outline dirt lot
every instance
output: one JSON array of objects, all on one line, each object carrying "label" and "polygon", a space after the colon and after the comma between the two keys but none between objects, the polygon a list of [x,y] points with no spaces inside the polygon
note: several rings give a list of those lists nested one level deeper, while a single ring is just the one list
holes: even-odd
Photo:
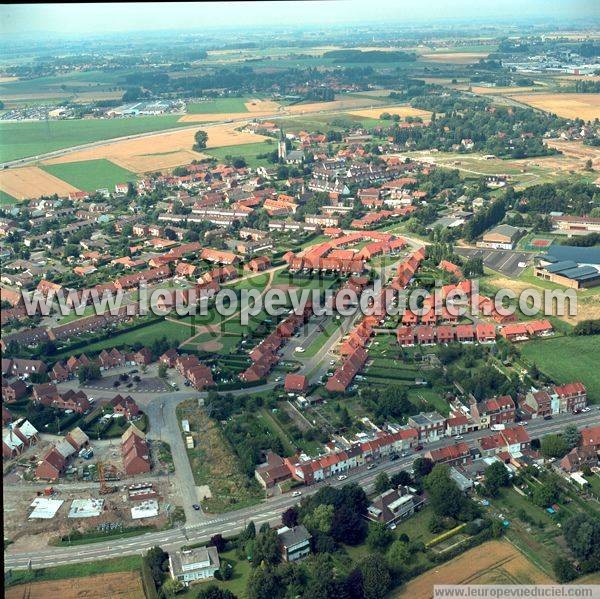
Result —
[{"label": "dirt lot", "polygon": [[378,119],[383,112],[386,112],[392,115],[398,115],[402,118],[409,116],[415,117],[416,116],[422,117],[424,120],[428,120],[431,114],[430,112],[424,110],[413,108],[409,106],[398,106],[396,107],[387,107],[367,109],[352,111],[348,114],[361,117]]},{"label": "dirt lot", "polygon": [[419,58],[424,61],[439,62],[459,64],[468,64],[477,62],[479,59],[487,57],[489,53],[485,52],[457,52],[455,53],[432,53],[422,54]]},{"label": "dirt lot", "polygon": [[591,120],[596,118],[600,118],[600,94],[557,93],[542,93],[538,94],[518,94],[509,96],[515,100],[545,111],[553,113],[566,118],[581,118],[585,120]]},{"label": "dirt lot", "polygon": [[[195,128],[159,134],[136,139],[120,141],[97,147],[73,152],[46,162],[53,164],[103,158],[109,159],[123,168],[139,173],[168,169],[181,165],[190,164],[192,160],[206,158],[203,154],[193,151]],[[222,123],[224,124],[206,126],[204,130],[208,133],[208,148],[259,142],[267,138],[259,135],[234,130],[243,125],[239,123]]]},{"label": "dirt lot", "polygon": [[249,112],[254,113],[272,113],[277,112],[280,108],[280,104],[274,101],[269,100],[257,99],[253,99],[245,103],[246,108]]},{"label": "dirt lot", "polygon": [[507,541],[491,541],[466,552],[459,557],[418,577],[391,595],[395,598],[430,599],[433,595],[433,585],[438,584],[550,584],[555,582],[538,569]]},{"label": "dirt lot", "polygon": [[71,185],[37,167],[22,167],[22,168],[3,170],[0,174],[0,189],[17,199],[22,199],[37,198],[43,195],[51,195],[56,193],[60,196],[66,196],[70,192],[78,191],[78,189]]},{"label": "dirt lot", "polygon": [[143,587],[140,574],[136,572],[116,572],[92,576],[52,581],[38,582],[11,587],[5,591],[5,599],[21,599],[26,596],[30,599],[46,599],[50,597],[61,597],[61,599],[139,599],[144,597]]},{"label": "dirt lot", "polygon": [[548,146],[555,148],[561,151],[565,156],[579,160],[585,161],[591,158],[594,167],[600,166],[600,148],[585,145],[580,141],[547,140]]}]

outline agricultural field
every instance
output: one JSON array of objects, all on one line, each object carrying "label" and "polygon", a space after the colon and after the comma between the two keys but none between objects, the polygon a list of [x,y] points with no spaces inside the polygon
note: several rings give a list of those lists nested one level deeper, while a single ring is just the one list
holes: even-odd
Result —
[{"label": "agricultural field", "polygon": [[540,370],[559,383],[566,383],[572,381],[580,381],[586,385],[590,401],[600,404],[600,372],[597,365],[597,357],[600,353],[600,336],[574,336],[558,337],[529,341],[519,346],[523,357],[530,363],[535,363]]},{"label": "agricultural field", "polygon": [[[100,146],[72,152],[57,158],[46,161],[45,164],[55,164],[87,160],[106,159],[131,172],[140,173],[169,169],[182,165],[190,164],[192,160],[206,158],[205,154],[193,151],[194,136],[199,127],[188,127],[179,131],[162,133],[142,138],[118,141]],[[217,125],[209,125],[203,128],[208,134],[207,148],[215,148],[259,142],[267,138],[260,135],[237,131],[241,124],[225,123]]]},{"label": "agricultural field", "polygon": [[4,191],[0,189],[0,206],[13,204],[18,201],[17,198],[14,197],[10,195]]},{"label": "agricultural field", "polygon": [[349,114],[355,116],[371,119],[378,119],[383,112],[393,115],[397,115],[402,118],[411,117],[420,117],[427,121],[432,116],[430,112],[408,106],[386,106],[381,108],[372,108],[360,110],[350,111]]},{"label": "agricultural field", "polygon": [[0,190],[8,195],[7,200],[11,197],[20,200],[37,198],[43,195],[49,195],[56,194],[63,197],[67,195],[71,192],[77,192],[78,188],[46,171],[34,166],[26,166],[28,167],[17,168],[0,171]]},{"label": "agricultural field", "polygon": [[[106,140],[184,126],[184,124],[178,122],[179,116],[152,116],[127,119],[93,119],[23,122],[0,122],[0,162],[9,161],[27,157],[31,157],[83,144]],[[145,148],[149,147],[148,141]]]},{"label": "agricultural field", "polygon": [[425,53],[420,55],[419,60],[426,62],[437,62],[441,63],[462,65],[475,63],[489,55],[489,51],[481,52],[465,52],[458,51],[454,52],[441,52]]},{"label": "agricultural field", "polygon": [[276,146],[271,140],[257,143],[251,143],[210,149],[205,152],[222,163],[226,157],[240,157],[244,159],[249,167],[254,168],[261,166],[265,166],[270,164],[266,158],[257,158],[262,154],[272,153]]},{"label": "agricultural field", "polygon": [[510,96],[515,100],[542,110],[553,113],[566,118],[578,118],[586,120],[592,120],[600,117],[600,94],[556,93],[541,93],[539,94],[518,94]]},{"label": "agricultural field", "polygon": [[249,99],[240,97],[228,97],[224,98],[211,99],[204,101],[192,102],[187,105],[187,110],[188,114],[211,114],[247,112],[246,103]]},{"label": "agricultural field", "polygon": [[538,569],[514,547],[507,541],[490,541],[475,548],[468,550],[459,557],[431,570],[415,579],[391,594],[392,598],[399,599],[409,598],[413,599],[427,599],[431,597],[433,585],[442,582],[446,584],[552,584],[554,581]]},{"label": "agricultural field", "polygon": [[81,190],[92,192],[98,189],[107,188],[111,191],[117,183],[134,182],[136,178],[135,174],[105,159],[98,159],[86,161],[65,163],[42,166],[43,170]]},{"label": "agricultural field", "polygon": [[70,578],[40,582],[35,582],[11,587],[4,592],[7,599],[20,599],[25,596],[31,599],[44,599],[55,596],[65,599],[79,599],[90,596],[99,599],[138,599],[144,596],[144,592],[140,572],[118,572],[74,579]]}]

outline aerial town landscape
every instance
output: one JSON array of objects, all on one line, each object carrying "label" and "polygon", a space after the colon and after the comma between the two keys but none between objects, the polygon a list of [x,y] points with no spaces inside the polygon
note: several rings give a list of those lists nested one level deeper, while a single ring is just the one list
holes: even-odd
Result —
[{"label": "aerial town landscape", "polygon": [[488,9],[472,0],[429,0],[414,8],[404,2],[346,0],[335,2],[79,5],[3,5],[0,9],[0,223],[4,567],[5,598],[242,599],[429,599],[436,585],[583,585],[600,594],[600,6],[581,0],[501,0]]}]

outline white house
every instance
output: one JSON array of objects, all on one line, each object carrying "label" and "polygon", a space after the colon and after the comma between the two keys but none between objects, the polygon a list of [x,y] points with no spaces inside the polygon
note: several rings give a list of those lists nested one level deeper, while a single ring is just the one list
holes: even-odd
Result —
[{"label": "white house", "polygon": [[190,582],[213,577],[215,573],[220,567],[220,561],[216,547],[202,547],[199,548],[173,552],[169,554],[169,565],[171,576],[176,579],[186,584]]}]

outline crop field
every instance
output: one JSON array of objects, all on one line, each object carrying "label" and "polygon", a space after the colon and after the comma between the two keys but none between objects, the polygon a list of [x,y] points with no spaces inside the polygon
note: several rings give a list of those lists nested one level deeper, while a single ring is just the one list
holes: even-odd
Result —
[{"label": "crop field", "polygon": [[49,597],[60,597],[64,599],[81,599],[92,596],[96,599],[138,599],[144,596],[142,581],[139,572],[116,572],[86,577],[29,583],[8,588],[5,592],[6,599],[20,599],[25,596],[31,599],[45,599]]},{"label": "crop field", "polygon": [[437,62],[455,64],[471,64],[479,61],[480,59],[485,58],[489,55],[489,51],[483,52],[441,52],[425,53],[420,55],[419,59],[426,62]]},{"label": "crop field", "polygon": [[573,381],[580,381],[587,387],[589,400],[600,404],[600,372],[597,366],[597,357],[600,353],[600,335],[586,336],[559,337],[533,340],[520,345],[522,355],[530,362],[535,363],[541,371],[561,384]]},{"label": "crop field", "polygon": [[17,198],[14,197],[4,191],[0,189],[0,206],[13,204],[18,201]]},{"label": "crop field", "polygon": [[507,541],[490,541],[467,551],[459,557],[444,564],[418,577],[391,595],[395,599],[407,597],[414,599],[429,599],[432,595],[433,586],[442,581],[446,584],[551,584],[555,582],[535,567],[532,563]]},{"label": "crop field", "polygon": [[[206,155],[192,150],[194,143],[194,136],[198,128],[189,127],[178,131],[173,131],[136,139],[123,140],[92,148],[72,152],[45,162],[45,164],[55,164],[100,159],[107,159],[125,169],[135,173],[152,172],[159,170],[168,169],[181,165],[190,164],[192,160],[206,158]],[[226,123],[217,125],[210,125],[203,128],[208,134],[207,148],[215,148],[259,142],[267,138],[263,136],[235,130],[242,125],[233,123]]]},{"label": "crop field", "polygon": [[82,190],[91,192],[103,188],[107,188],[112,191],[115,185],[119,183],[132,182],[137,178],[135,174],[105,159],[99,159],[86,161],[65,163],[42,166],[43,170],[60,179]]},{"label": "crop field", "polygon": [[240,97],[228,97],[224,98],[211,99],[204,101],[194,102],[187,105],[187,110],[188,114],[213,114],[226,113],[247,112],[246,103],[249,99]]},{"label": "crop field", "polygon": [[586,120],[592,120],[596,118],[600,118],[600,94],[562,93],[542,93],[538,94],[518,94],[511,97],[518,101],[542,110],[553,113],[566,118],[580,118]]},{"label": "crop field", "polygon": [[[183,126],[178,121],[179,116],[150,116],[127,119],[97,119],[21,122],[17,123],[7,122],[0,123],[0,161],[8,161],[42,154],[83,144],[120,137],[163,130]],[[146,141],[146,151],[150,146]]]},{"label": "crop field", "polygon": [[31,166],[0,171],[0,190],[12,197],[18,200],[31,199],[37,198],[43,195],[49,195],[56,194],[63,197],[72,192],[78,191],[78,188],[37,167]]}]

